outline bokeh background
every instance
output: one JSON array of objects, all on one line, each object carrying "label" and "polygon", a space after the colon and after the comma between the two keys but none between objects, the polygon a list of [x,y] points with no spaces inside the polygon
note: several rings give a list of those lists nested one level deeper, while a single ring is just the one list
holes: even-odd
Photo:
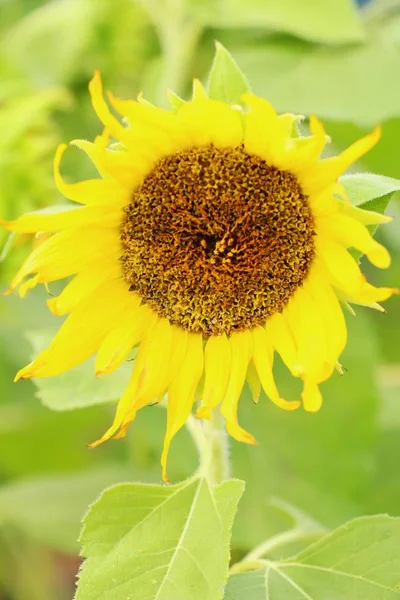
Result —
[{"label": "bokeh background", "polygon": [[[126,98],[143,91],[148,99],[165,106],[167,87],[188,98],[193,75],[205,80],[217,39],[226,45],[247,75],[255,92],[270,99],[279,110],[319,115],[332,138],[332,150],[339,150],[377,124],[383,124],[383,141],[355,168],[400,178],[400,0],[142,0],[0,0],[0,217],[10,219],[25,211],[65,202],[54,187],[51,162],[57,144],[75,138],[93,138],[101,129],[90,106],[87,85],[96,67],[100,69],[107,88]],[[87,507],[104,487],[123,480],[160,481],[159,459],[166,416],[163,408],[145,408],[125,439],[89,452],[84,446],[105,430],[131,367],[127,363],[118,375],[96,382],[89,363],[53,380],[12,384],[15,371],[29,360],[33,349],[43,346],[61,322],[46,311],[47,290],[37,289],[23,301],[16,297],[0,297],[0,600],[67,600],[72,598],[78,561],[80,520]],[[284,413],[262,398],[256,408],[246,390],[241,407],[241,420],[260,440],[257,448],[232,443],[233,474],[248,481],[234,532],[233,553],[237,558],[262,539],[289,526],[288,518],[279,507],[282,501],[297,506],[329,529],[357,515],[382,512],[400,515],[400,358],[399,345],[400,301],[395,297],[386,303],[387,315],[359,308],[356,317],[348,316],[350,340],[342,361],[348,372],[323,385],[325,404],[318,415]],[[394,260],[390,272],[377,272],[363,259],[363,267],[375,284],[394,285],[400,281],[400,218],[378,231],[378,236],[390,247]],[[0,287],[2,291],[33,241],[28,238],[11,239],[1,230]],[[174,442],[170,460],[170,476],[176,481],[190,474],[196,466],[196,454],[186,430]],[[63,175],[75,181],[93,174],[90,165],[77,149],[70,149],[63,163]],[[278,363],[280,385],[287,396],[294,397],[298,391]],[[399,217],[400,205],[394,198],[387,213]]]}]

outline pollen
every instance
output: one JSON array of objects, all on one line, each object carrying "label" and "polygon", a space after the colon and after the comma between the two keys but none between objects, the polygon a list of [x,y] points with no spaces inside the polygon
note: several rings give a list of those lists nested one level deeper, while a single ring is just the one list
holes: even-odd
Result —
[{"label": "pollen", "polygon": [[162,158],[133,193],[121,226],[123,273],[130,290],[136,292],[159,315],[191,332],[200,332],[205,336],[230,334],[264,324],[271,315],[282,310],[308,274],[315,254],[313,217],[307,199],[294,175],[270,165],[262,158],[248,154],[243,147],[221,149],[212,145],[190,148]]}]

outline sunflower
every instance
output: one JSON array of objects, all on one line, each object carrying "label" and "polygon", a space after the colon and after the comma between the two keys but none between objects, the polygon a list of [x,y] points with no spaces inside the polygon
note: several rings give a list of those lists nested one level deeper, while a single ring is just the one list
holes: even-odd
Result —
[{"label": "sunflower", "polygon": [[[82,206],[52,214],[27,214],[14,221],[2,223],[11,231],[29,233],[50,232],[31,253],[11,283],[10,292],[19,286],[22,295],[33,286],[73,276],[58,297],[47,300],[53,314],[68,316],[50,346],[18,373],[16,379],[54,376],[72,368],[96,353],[96,375],[113,373],[133,350],[137,353],[129,384],[118,404],[113,425],[92,446],[123,436],[140,408],[167,397],[167,426],[161,462],[164,480],[170,441],[190,416],[194,403],[198,403],[196,417],[208,419],[218,406],[231,436],[242,442],[255,443],[254,437],[238,424],[237,410],[242,388],[247,381],[257,402],[261,389],[280,409],[295,410],[302,404],[306,411],[315,412],[322,406],[319,384],[341,369],[339,358],[346,344],[346,326],[340,302],[376,307],[395,291],[390,288],[376,288],[367,282],[349,248],[365,254],[376,267],[387,268],[391,259],[386,249],[372,238],[367,226],[390,221],[386,216],[352,207],[337,177],[379,141],[379,127],[334,158],[319,158],[328,140],[320,120],[310,117],[310,136],[298,137],[296,123],[300,117],[290,114],[278,115],[267,101],[249,93],[243,96],[243,108],[210,99],[199,82],[195,80],[192,100],[185,102],[175,99],[172,111],[157,108],[139,97],[137,101],[121,100],[109,94],[109,105],[105,100],[98,72],[89,85],[93,106],[105,130],[93,143],[78,139],[70,143],[87,153],[102,177],[77,183],[65,183],[58,168],[67,145],[60,146],[55,157],[55,180],[62,195]],[[273,375],[273,359],[276,351],[293,376],[303,380],[302,400],[288,401],[280,396]]]}]

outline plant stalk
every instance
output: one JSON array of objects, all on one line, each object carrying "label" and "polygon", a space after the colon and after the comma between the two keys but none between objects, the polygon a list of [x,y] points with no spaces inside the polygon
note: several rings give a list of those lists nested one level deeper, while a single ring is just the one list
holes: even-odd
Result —
[{"label": "plant stalk", "polygon": [[228,438],[223,417],[217,409],[213,409],[210,420],[198,421],[192,416],[188,419],[187,426],[198,449],[200,458],[199,475],[208,479],[211,484],[218,484],[230,477],[230,458]]}]

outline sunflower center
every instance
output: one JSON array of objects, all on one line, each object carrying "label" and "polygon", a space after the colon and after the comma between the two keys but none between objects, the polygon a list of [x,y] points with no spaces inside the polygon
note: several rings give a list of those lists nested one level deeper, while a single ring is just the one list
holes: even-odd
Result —
[{"label": "sunflower center", "polygon": [[139,188],[134,191],[121,226],[123,272],[130,289],[137,292],[156,313],[192,332],[200,332],[207,336],[244,330],[266,322],[268,317],[282,310],[308,273],[314,254],[314,223],[307,199],[293,175],[269,165],[261,158],[247,154],[243,147],[220,149],[210,145],[182,151],[165,157],[158,162]]}]

